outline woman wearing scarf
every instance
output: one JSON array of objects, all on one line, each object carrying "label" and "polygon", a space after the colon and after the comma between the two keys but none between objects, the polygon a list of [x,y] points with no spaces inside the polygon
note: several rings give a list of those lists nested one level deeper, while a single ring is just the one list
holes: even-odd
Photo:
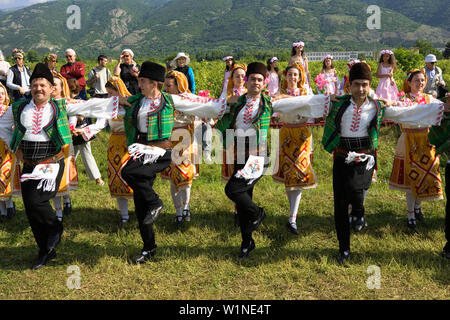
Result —
[{"label": "woman wearing scarf", "polygon": [[[287,227],[293,234],[297,235],[299,234],[296,223],[297,214],[301,198],[302,190],[308,188],[315,188],[317,184],[316,176],[312,168],[312,137],[311,132],[307,124],[308,118],[302,117],[293,117],[286,114],[281,114],[280,119],[283,124],[280,133],[280,141],[279,139],[280,150],[278,162],[278,170],[273,176],[274,180],[285,184],[286,192],[290,205],[290,215]],[[284,72],[285,78],[282,85],[282,93],[291,96],[302,96],[308,94],[304,86],[306,81],[305,72],[301,64],[296,64],[288,66]]]},{"label": "woman wearing scarf", "polygon": [[[428,137],[429,130],[429,126],[423,126],[401,125],[402,133],[398,141],[395,154],[393,167],[390,178],[389,187],[394,190],[399,190],[405,192],[408,212],[407,226],[415,231],[416,227],[416,220],[423,221],[424,219],[421,209],[421,204],[422,200],[436,200],[443,199],[443,193],[441,179],[439,169],[439,156],[436,155],[436,151],[434,146],[430,144]],[[402,90],[399,94],[399,102],[407,107],[411,104],[421,104],[440,103],[440,101],[427,94],[422,93],[426,83],[426,77],[423,69],[415,69],[408,72],[407,77],[404,82]]]},{"label": "woman wearing scarf", "polygon": [[[12,195],[14,194],[20,193],[20,168],[16,160],[16,156],[11,151],[6,143],[0,138],[0,210],[1,216],[10,219],[15,215],[15,206],[12,200]],[[0,119],[10,107],[10,101],[6,87],[2,84],[0,84]]]}]

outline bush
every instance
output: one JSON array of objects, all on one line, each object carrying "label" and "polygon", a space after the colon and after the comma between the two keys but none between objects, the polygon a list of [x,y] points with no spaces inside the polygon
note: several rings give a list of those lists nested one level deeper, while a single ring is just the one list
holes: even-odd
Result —
[{"label": "bush", "polygon": [[397,62],[399,68],[400,68],[405,72],[415,68],[420,68],[424,66],[424,56],[411,51],[404,48],[399,48],[395,50],[394,51],[394,52]]}]

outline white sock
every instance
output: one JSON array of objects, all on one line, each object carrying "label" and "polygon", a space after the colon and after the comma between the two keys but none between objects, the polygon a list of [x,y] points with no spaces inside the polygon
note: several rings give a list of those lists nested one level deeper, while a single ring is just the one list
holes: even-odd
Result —
[{"label": "white sock", "polygon": [[368,188],[367,190],[363,190],[363,206],[365,204],[366,196],[367,198]]},{"label": "white sock", "polygon": [[128,206],[128,199],[124,198],[117,198],[116,201],[117,199],[118,206],[121,213],[122,218],[123,220],[127,220],[129,219]]},{"label": "white sock", "polygon": [[419,211],[420,208],[421,210],[421,202],[423,201],[419,200],[421,199],[415,198],[415,202],[414,207],[415,211]]},{"label": "white sock", "polygon": [[183,210],[188,210],[189,208],[190,197],[191,191],[191,186],[186,187],[188,188],[179,191],[179,193],[181,196],[181,198],[183,206]]},{"label": "white sock", "polygon": [[57,209],[56,211],[56,215],[59,221],[62,221],[63,216],[63,212],[62,209]]},{"label": "white sock", "polygon": [[1,201],[0,199],[0,211],[2,216],[6,216],[7,215],[6,202],[7,201]]},{"label": "white sock", "polygon": [[173,202],[174,206],[176,210],[176,216],[182,216],[182,206],[180,192],[176,192],[174,183],[171,180],[170,185],[170,189]]},{"label": "white sock", "polygon": [[12,199],[12,197],[11,197],[5,202],[6,204],[6,208],[12,208],[14,207],[14,203]]},{"label": "white sock", "polygon": [[62,209],[62,197],[60,196],[56,196],[56,197],[52,199],[54,206],[55,210],[57,211],[61,211]]},{"label": "white sock", "polygon": [[414,213],[414,209],[416,200],[416,198],[411,191],[407,191],[406,194],[406,198],[408,214],[409,213],[411,212]]},{"label": "white sock", "polygon": [[415,219],[415,214],[413,210],[413,212],[409,212],[408,210],[408,220]]},{"label": "white sock", "polygon": [[290,213],[289,222],[292,223],[296,223],[297,214],[301,198],[302,190],[303,189],[298,189],[300,190],[294,190],[286,191],[287,196],[290,204]]},{"label": "white sock", "polygon": [[69,195],[64,195],[63,198],[64,204],[69,203],[71,203],[71,199]]}]

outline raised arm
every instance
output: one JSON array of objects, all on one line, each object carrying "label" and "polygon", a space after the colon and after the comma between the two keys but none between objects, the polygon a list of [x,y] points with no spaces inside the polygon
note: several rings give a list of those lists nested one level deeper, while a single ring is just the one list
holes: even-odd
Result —
[{"label": "raised arm", "polygon": [[292,97],[283,99],[277,100],[272,103],[273,111],[294,116],[294,117],[299,116],[313,118],[319,118],[327,116],[330,108],[330,96],[321,94],[319,95],[313,95]]},{"label": "raised arm", "polygon": [[437,125],[439,125],[442,119],[444,112],[444,103],[431,103],[423,105],[419,104],[411,105],[407,107],[401,106],[394,106],[385,108],[384,119],[387,120],[419,128],[422,127],[427,127]]},{"label": "raised arm", "polygon": [[201,118],[221,118],[223,114],[227,111],[227,103],[226,96],[222,95],[217,99],[203,97],[188,93],[184,93],[180,95],[172,95],[173,100],[175,109],[180,111],[189,115],[197,116]]},{"label": "raised arm", "polygon": [[81,102],[67,104],[66,107],[67,114],[70,116],[73,115],[80,115],[85,117],[100,118],[104,118],[109,119],[117,117],[119,108],[119,97],[112,97],[104,99],[100,98],[92,98],[86,101],[82,100],[76,100]]}]

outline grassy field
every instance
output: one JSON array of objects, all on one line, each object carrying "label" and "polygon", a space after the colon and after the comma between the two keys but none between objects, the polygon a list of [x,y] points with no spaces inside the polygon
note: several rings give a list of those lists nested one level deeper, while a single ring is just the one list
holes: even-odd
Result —
[{"label": "grassy field", "polygon": [[[16,199],[18,214],[14,219],[0,224],[0,299],[448,299],[450,295],[450,262],[439,256],[444,244],[444,201],[426,202],[422,205],[426,220],[418,226],[418,233],[413,234],[406,228],[406,206],[404,193],[389,190],[387,184],[392,164],[396,138],[394,127],[382,128],[379,156],[378,182],[372,185],[366,203],[368,228],[360,234],[351,236],[352,258],[349,266],[341,266],[336,262],[337,244],[334,224],[331,177],[332,159],[319,144],[323,128],[314,128],[315,149],[314,168],[319,180],[318,188],[304,191],[298,217],[299,236],[290,235],[285,226],[289,214],[289,206],[282,185],[274,183],[270,177],[264,177],[255,188],[255,201],[266,209],[268,216],[254,235],[257,247],[246,261],[237,259],[240,243],[240,232],[233,224],[233,205],[224,194],[219,165],[201,165],[200,178],[194,182],[191,201],[192,221],[179,230],[173,224],[174,208],[171,202],[168,182],[157,179],[155,188],[165,203],[165,209],[155,225],[158,248],[155,260],[143,265],[133,265],[127,261],[140,251],[141,243],[133,206],[130,201],[131,221],[123,230],[118,228],[120,217],[116,203],[109,195],[107,186],[99,187],[88,179],[80,158],[77,162],[80,179],[79,189],[72,193],[73,214],[64,218],[65,230],[62,241],[57,250],[59,256],[44,269],[34,271],[28,270],[38,251],[24,213],[22,199]],[[103,131],[91,146],[105,180],[106,178],[106,150],[108,134]],[[74,265],[80,268],[81,288],[73,291],[67,287],[68,267]],[[366,270],[373,265],[380,267],[381,289],[369,289],[366,282],[371,275]]]}]

